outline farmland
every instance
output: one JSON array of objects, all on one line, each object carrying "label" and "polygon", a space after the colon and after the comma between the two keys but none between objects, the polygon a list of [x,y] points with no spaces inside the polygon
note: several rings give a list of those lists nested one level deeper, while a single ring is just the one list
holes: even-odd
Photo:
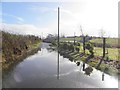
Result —
[{"label": "farmland", "polygon": [[[106,44],[112,46],[108,48],[106,46],[106,52],[108,49],[108,55],[110,59],[114,60],[118,60],[120,52],[119,54],[119,48],[115,48],[120,46],[118,39],[119,38],[106,38]],[[95,55],[98,56],[102,56],[103,49],[102,46],[100,47],[95,46],[94,49]],[[103,42],[102,38],[94,38],[89,41],[92,43],[102,44]],[[74,38],[62,38],[59,40],[64,41],[74,41],[74,39]],[[80,41],[81,37],[79,37],[75,38],[76,42],[77,41]],[[82,46],[81,48],[82,51]],[[82,43],[80,44],[82,45]]]}]

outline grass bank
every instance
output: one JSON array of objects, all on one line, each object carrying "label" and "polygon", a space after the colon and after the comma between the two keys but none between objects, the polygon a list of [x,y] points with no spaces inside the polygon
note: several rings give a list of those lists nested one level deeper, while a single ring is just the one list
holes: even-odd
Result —
[{"label": "grass bank", "polygon": [[[83,54],[83,46],[81,42],[79,46],[75,45],[72,44],[74,43],[60,43],[60,51],[59,49],[60,55],[61,55],[65,58],[67,58],[71,61],[77,62],[81,61],[85,62],[87,58],[88,58],[90,54],[89,50],[86,49],[85,52],[85,54]],[[118,54],[119,56],[118,52],[118,48],[106,48],[108,51],[108,53],[102,62],[99,68],[98,69],[102,71],[104,71],[106,69],[105,73],[112,75],[120,74],[119,73],[119,69],[117,69],[117,65],[119,65]],[[103,52],[102,48],[96,47],[95,46],[93,50],[94,54],[94,57],[89,59],[87,63],[88,64],[93,67],[96,68],[97,68],[98,64],[102,58],[102,54]],[[108,61],[106,61],[106,57],[108,56]],[[80,49],[78,51],[76,48],[76,47]],[[53,46],[56,45],[58,44],[53,44]]]},{"label": "grass bank", "polygon": [[21,35],[11,34],[6,32],[2,32],[2,70],[5,71],[6,71],[16,63],[20,62],[21,61],[27,57],[28,56],[32,54],[33,54],[39,50],[40,42],[41,44],[41,39],[35,36],[31,35]]}]

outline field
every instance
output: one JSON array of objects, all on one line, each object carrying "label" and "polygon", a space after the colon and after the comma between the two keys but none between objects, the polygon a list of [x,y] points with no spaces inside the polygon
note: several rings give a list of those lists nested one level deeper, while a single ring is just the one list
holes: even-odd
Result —
[{"label": "field", "polygon": [[[74,38],[60,38],[60,41],[74,41]],[[80,37],[75,37],[75,40],[78,41],[82,38]]]},{"label": "field", "polygon": [[[106,53],[108,49],[108,55],[109,59],[114,60],[118,60],[118,59],[120,55],[119,51],[120,49],[118,48],[114,48],[120,45],[118,39],[119,38],[107,38],[106,40],[106,44],[110,45],[111,47],[112,48],[106,48]],[[94,47],[94,52],[96,56],[102,56],[103,49],[102,46],[100,47]],[[103,42],[102,38],[92,38],[94,39],[90,40],[90,42],[100,44],[104,43]],[[61,38],[60,41],[74,41],[74,38]],[[80,41],[81,37],[76,37],[75,40]],[[88,51],[85,52],[88,53]],[[81,49],[82,51],[82,46]],[[82,44],[81,43],[81,45],[82,45]],[[113,46],[114,47],[112,47],[112,46]]]},{"label": "field", "polygon": [[[120,46],[119,41],[119,39],[117,38],[107,38],[106,40],[106,44],[107,44],[114,47],[116,46]],[[103,41],[102,38],[97,38],[90,40],[92,43],[96,43],[100,44],[104,42]]]},{"label": "field", "polygon": [[[106,63],[104,62],[101,63],[100,69],[103,71],[104,71],[105,67],[109,68],[109,73],[113,73],[118,72],[118,73],[120,72],[116,69],[120,68],[119,64],[120,52],[120,48],[119,39],[117,38],[106,38],[105,53],[106,53],[103,61],[106,60],[104,61],[108,60]],[[94,66],[92,67],[96,67],[100,61],[103,55],[103,38],[97,37],[92,37],[92,39],[89,39],[89,42],[91,42],[93,46],[94,50],[93,48],[94,56],[96,56],[89,61],[89,65]],[[74,58],[74,60],[80,60],[84,61],[87,57],[88,56],[79,57],[79,54],[73,54],[75,55],[70,56],[72,55],[68,56]],[[74,38],[61,38],[60,41],[74,41]],[[79,52],[80,54],[83,53],[83,44],[84,43],[80,42],[80,48],[79,46],[80,50]],[[75,38],[76,41],[80,41],[82,40],[81,37],[79,37]],[[86,55],[90,54],[90,52],[86,49],[85,51]]]},{"label": "field", "polygon": [[[119,43],[120,41],[118,38],[106,38],[106,44],[113,45],[111,46],[116,46],[120,45]],[[95,43],[99,43],[99,44],[103,43],[103,42],[102,38],[92,38],[92,40],[90,40],[90,42]],[[60,38],[60,41],[74,41],[74,38]],[[81,37],[75,37],[76,42],[77,41],[80,41],[81,39]]]},{"label": "field", "polygon": [[[108,49],[108,55],[106,56],[108,56],[110,60],[118,60],[118,49],[116,48],[106,48],[107,51]],[[94,47],[94,51],[96,56],[102,56],[103,52],[102,54],[103,51],[102,48],[96,47]]]}]

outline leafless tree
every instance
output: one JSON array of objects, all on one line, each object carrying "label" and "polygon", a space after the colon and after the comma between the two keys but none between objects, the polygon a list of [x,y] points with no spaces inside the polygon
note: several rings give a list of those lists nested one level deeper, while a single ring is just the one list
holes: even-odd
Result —
[{"label": "leafless tree", "polygon": [[102,37],[102,39],[105,35],[105,31],[102,29],[101,28],[99,33],[100,37]]}]

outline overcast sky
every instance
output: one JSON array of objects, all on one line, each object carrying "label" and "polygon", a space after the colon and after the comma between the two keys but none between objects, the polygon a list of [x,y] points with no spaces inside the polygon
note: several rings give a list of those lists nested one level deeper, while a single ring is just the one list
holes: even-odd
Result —
[{"label": "overcast sky", "polygon": [[[76,35],[81,35],[80,28],[80,24],[81,26],[84,34],[87,34],[93,36],[100,36],[100,32],[102,29],[105,33],[105,36],[116,37],[118,36],[118,1],[120,0],[79,0],[79,2],[74,1],[70,2],[71,1],[67,2],[4,2],[0,3],[1,5],[2,3],[2,13],[1,11],[0,16],[2,19],[2,24],[0,24],[0,28],[7,31],[15,33],[26,34],[32,34],[41,36],[43,33],[43,36],[47,36],[48,33],[55,34],[57,33],[57,8],[60,7],[60,33],[68,36],[74,35],[74,31]],[[3,0],[6,1],[10,1],[8,0]],[[32,1],[34,0],[30,0]]]}]

